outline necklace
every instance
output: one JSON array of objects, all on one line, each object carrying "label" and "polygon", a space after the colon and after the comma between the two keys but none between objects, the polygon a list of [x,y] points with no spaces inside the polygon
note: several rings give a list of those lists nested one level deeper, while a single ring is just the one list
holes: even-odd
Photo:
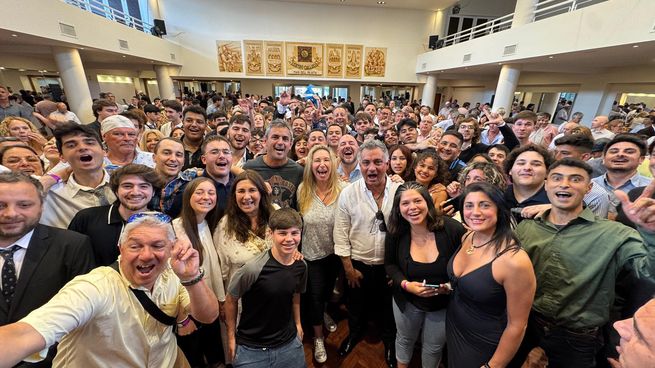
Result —
[{"label": "necklace", "polygon": [[322,202],[325,204],[327,197],[333,192],[331,191],[333,190],[329,189],[324,192],[324,194],[321,194],[319,190],[317,188],[316,193],[317,195],[321,201]]},{"label": "necklace", "polygon": [[493,239],[493,238],[486,242],[482,244],[476,246],[475,244],[474,246],[474,239],[475,233],[474,233],[471,238],[471,243],[469,247],[465,251],[467,255],[471,255],[474,253],[475,249],[481,248],[489,244]]}]

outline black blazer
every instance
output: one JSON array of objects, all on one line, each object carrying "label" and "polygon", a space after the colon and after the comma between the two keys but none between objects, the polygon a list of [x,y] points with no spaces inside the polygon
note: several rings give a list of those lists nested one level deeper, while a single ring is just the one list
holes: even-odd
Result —
[{"label": "black blazer", "polygon": [[50,300],[65,284],[76,276],[87,273],[93,268],[94,264],[90,239],[85,235],[44,225],[38,224],[35,228],[24,258],[10,309],[3,298],[0,298],[0,326],[15,322],[24,317]]},{"label": "black blazer", "polygon": [[[385,268],[386,272],[393,282],[393,296],[395,301],[402,311],[407,301],[405,293],[401,286],[401,282],[406,279],[410,256],[411,233],[409,231],[397,237],[387,235],[385,239]],[[447,265],[448,261],[455,253],[461,244],[461,240],[466,231],[464,227],[457,221],[444,215],[444,228],[434,232],[436,243],[440,253],[439,257],[445,257],[445,265]]]}]

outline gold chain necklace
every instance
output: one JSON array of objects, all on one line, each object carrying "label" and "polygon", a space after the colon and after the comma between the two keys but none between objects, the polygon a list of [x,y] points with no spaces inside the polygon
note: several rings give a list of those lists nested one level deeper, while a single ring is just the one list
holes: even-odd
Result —
[{"label": "gold chain necklace", "polygon": [[475,233],[474,233],[471,238],[471,243],[467,250],[465,251],[467,255],[471,255],[474,253],[475,249],[481,248],[489,244],[493,239],[493,238],[486,242],[480,245],[474,245],[474,239]]}]

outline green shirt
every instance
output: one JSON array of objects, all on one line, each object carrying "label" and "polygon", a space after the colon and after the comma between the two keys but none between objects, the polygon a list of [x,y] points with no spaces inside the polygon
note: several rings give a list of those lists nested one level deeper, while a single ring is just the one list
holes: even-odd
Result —
[{"label": "green shirt", "polygon": [[637,277],[653,279],[655,272],[655,235],[642,231],[645,242],[637,231],[614,221],[597,218],[589,209],[584,209],[578,217],[559,229],[547,220],[550,210],[534,220],[521,221],[516,230],[517,235],[532,261],[537,280],[537,286],[533,310],[556,321],[558,325],[573,329],[590,328],[600,326],[609,321],[609,313],[615,297],[615,284],[618,272],[624,268],[634,271]]}]

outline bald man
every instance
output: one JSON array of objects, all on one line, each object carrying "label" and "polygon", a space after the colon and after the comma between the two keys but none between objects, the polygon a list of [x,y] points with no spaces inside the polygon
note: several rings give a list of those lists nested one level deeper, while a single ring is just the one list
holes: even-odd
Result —
[{"label": "bald man", "polygon": [[607,129],[607,125],[609,121],[608,117],[603,115],[594,117],[591,123],[591,129],[594,140],[605,138],[612,139],[616,135]]}]

